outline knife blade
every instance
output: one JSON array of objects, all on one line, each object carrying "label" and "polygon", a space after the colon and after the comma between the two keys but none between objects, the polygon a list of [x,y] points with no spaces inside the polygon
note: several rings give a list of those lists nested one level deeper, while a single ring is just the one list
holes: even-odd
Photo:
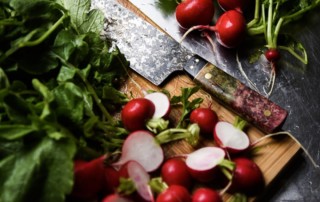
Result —
[{"label": "knife blade", "polygon": [[195,82],[202,86],[205,90],[217,98],[220,102],[251,123],[266,132],[271,132],[278,128],[284,121],[287,116],[287,111],[237,80],[212,64],[195,55],[168,36],[127,9],[122,6],[115,0],[110,0],[106,1],[96,1],[94,5],[103,10],[106,18],[105,31],[105,35],[114,41],[121,51],[129,61],[131,67],[139,74],[156,85],[160,85],[172,74],[177,71],[185,70],[189,75],[193,77]]}]

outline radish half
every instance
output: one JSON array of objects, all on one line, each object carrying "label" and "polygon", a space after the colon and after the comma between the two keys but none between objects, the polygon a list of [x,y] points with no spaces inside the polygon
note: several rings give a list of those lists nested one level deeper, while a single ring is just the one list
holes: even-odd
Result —
[{"label": "radish half", "polygon": [[249,138],[246,133],[242,131],[242,130],[227,122],[221,121],[216,124],[214,132],[214,139],[218,146],[219,146],[225,149],[230,153],[237,153],[245,150],[250,146],[250,142]]},{"label": "radish half", "polygon": [[151,190],[148,184],[150,180],[150,176],[149,175],[146,171],[138,162],[134,161],[130,161],[127,166],[128,172],[129,177],[133,182],[134,183],[138,193],[144,200],[149,201],[154,201],[154,198]]},{"label": "radish half", "polygon": [[224,150],[218,147],[204,147],[202,148],[197,150],[189,154],[186,159],[186,164],[192,177],[197,180],[201,182],[208,182],[212,180],[216,177],[218,172],[219,172],[218,165],[223,162],[226,154]]},{"label": "radish half", "polygon": [[170,101],[167,95],[163,93],[159,92],[155,92],[148,94],[143,98],[145,98],[149,100],[153,103],[155,107],[155,111],[152,118],[161,118],[167,116],[170,112]]},{"label": "radish half", "polygon": [[125,140],[123,144],[121,156],[117,163],[112,164],[115,166],[121,166],[127,162],[132,160],[136,161],[142,165],[147,172],[150,172],[155,170],[160,166],[164,159],[163,151],[161,147],[154,138],[153,134],[148,131],[140,130],[141,131],[136,131],[130,134]]}]

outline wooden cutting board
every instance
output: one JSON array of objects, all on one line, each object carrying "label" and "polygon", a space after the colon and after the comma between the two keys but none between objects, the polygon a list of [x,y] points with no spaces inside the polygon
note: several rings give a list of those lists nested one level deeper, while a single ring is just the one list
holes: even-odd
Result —
[{"label": "wooden cutting board", "polygon": [[[266,185],[268,185],[276,178],[278,174],[295,155],[299,151],[300,147],[295,141],[288,137],[283,137],[285,138],[268,139],[260,143],[262,147],[253,159],[261,169],[264,175]],[[195,86],[194,82],[186,75],[182,73],[173,77],[165,85],[158,87],[149,82],[135,73],[133,72],[129,72],[129,79],[122,85],[122,90],[133,97],[140,97],[144,95],[143,91],[166,89],[172,95],[181,95],[181,88]],[[220,120],[228,121],[228,122],[233,123],[235,119],[236,115],[225,107],[220,104],[217,100],[201,89],[200,91],[193,95],[191,99],[198,97],[205,99],[201,106],[206,107],[210,106],[217,114]],[[165,156],[167,157],[179,154],[184,154],[189,153],[194,150],[189,144],[184,141],[179,141],[164,145]],[[246,131],[251,141],[254,141],[266,135],[266,134],[253,126],[249,126]],[[153,23],[136,8],[126,0],[118,0],[118,1],[144,19],[155,26]],[[172,109],[169,119],[174,122],[178,120],[181,114],[180,109]],[[207,138],[202,140],[200,146],[209,145],[214,145],[213,139]],[[230,196],[226,193],[223,197],[225,202]],[[250,201],[254,201],[256,199],[251,197]]]}]

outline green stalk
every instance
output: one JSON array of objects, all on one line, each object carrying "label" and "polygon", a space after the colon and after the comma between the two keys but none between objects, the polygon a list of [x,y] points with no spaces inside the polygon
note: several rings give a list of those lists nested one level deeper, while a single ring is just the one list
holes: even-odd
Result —
[{"label": "green stalk", "polygon": [[268,14],[267,27],[267,44],[268,48],[275,48],[275,44],[273,42],[272,26],[273,20],[273,0],[269,0]]},{"label": "green stalk", "polygon": [[[32,41],[28,41],[22,42],[16,46],[13,47],[6,51],[0,58],[0,63],[2,62],[8,57],[14,53],[18,50],[24,47],[30,47],[38,45],[48,38],[50,35],[52,33],[58,28],[61,23],[62,25],[63,20],[68,17],[68,15],[64,13],[60,18],[60,19],[53,24],[53,26],[51,26],[49,30],[46,31],[42,36],[37,39]],[[34,32],[28,33],[32,35],[36,33],[36,30],[32,31]]]},{"label": "green stalk", "polygon": [[253,26],[258,22],[260,15],[260,8],[259,10],[260,6],[260,0],[256,0],[255,2],[255,6],[254,19],[250,21],[247,25],[247,28],[251,28]]}]

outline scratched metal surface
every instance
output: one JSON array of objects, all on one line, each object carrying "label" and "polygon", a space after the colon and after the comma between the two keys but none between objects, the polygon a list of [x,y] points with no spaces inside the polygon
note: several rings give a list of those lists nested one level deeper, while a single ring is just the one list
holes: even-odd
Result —
[{"label": "scratched metal surface", "polygon": [[161,32],[151,25],[145,22],[143,19],[139,18],[133,13],[121,5],[115,0],[102,1],[96,0],[92,2],[93,7],[98,7],[104,12],[105,18],[105,26],[103,35],[112,40],[126,57],[127,60],[130,61],[131,67],[138,73],[156,85],[160,85],[170,74],[176,71],[181,71],[189,58],[193,55],[187,49],[182,47],[172,39]]},{"label": "scratched metal surface", "polygon": [[[318,24],[320,20],[320,7],[312,12],[286,31],[291,34],[304,45],[309,56],[309,65],[303,65],[286,53],[282,53],[281,61],[278,67],[278,72],[274,91],[270,99],[289,111],[289,115],[283,127],[283,130],[287,130],[295,136],[310,153],[317,163],[320,164],[320,111],[319,107],[320,99],[319,83],[320,73],[320,28]],[[320,201],[320,177],[319,170],[314,169],[307,157],[303,155],[297,157],[293,161],[283,172],[263,197],[258,200],[262,201]],[[236,57],[235,50],[228,50],[217,45],[213,50],[206,40],[205,40],[193,34],[183,42],[183,45],[200,55],[249,86],[247,82],[241,74],[238,68]],[[172,13],[163,13],[161,10],[161,0],[129,0],[138,5],[139,9],[146,13],[151,13],[154,18],[153,20],[167,32],[169,32],[174,39],[179,40],[184,32],[176,24]],[[256,85],[261,93],[264,93],[263,89],[268,81],[267,76],[268,67],[266,62],[263,57],[255,65],[249,64],[246,60],[248,43],[244,46],[239,48],[239,59],[244,69]],[[97,0],[95,1],[103,4],[114,0]],[[128,36],[139,35],[139,31],[136,33],[127,33]]]}]

